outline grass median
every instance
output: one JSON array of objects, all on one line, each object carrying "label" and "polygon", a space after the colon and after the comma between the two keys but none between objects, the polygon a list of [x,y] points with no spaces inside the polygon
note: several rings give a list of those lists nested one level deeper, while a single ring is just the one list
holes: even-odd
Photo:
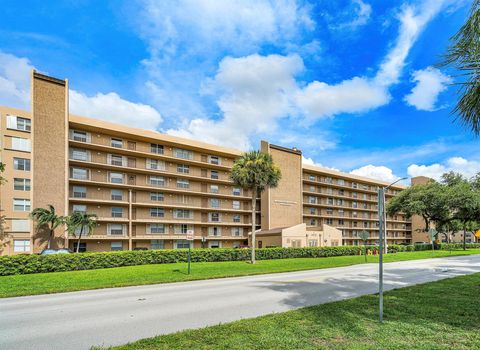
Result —
[{"label": "grass median", "polygon": [[[304,258],[269,260],[258,261],[253,265],[243,261],[225,262],[192,263],[192,270],[190,275],[187,274],[187,263],[164,264],[158,265],[145,265],[103,269],[8,276],[0,277],[0,298],[8,297],[32,295],[129,286],[177,282],[195,280],[285,272],[338,267],[364,263],[364,256],[342,256],[338,257],[318,258]],[[405,252],[385,255],[384,261],[388,262],[475,254],[480,254],[480,249],[470,249],[472,250],[444,251],[435,251]],[[378,256],[368,256],[368,263],[378,262]]]},{"label": "grass median", "polygon": [[192,330],[146,339],[123,346],[111,348],[118,350],[206,349],[239,350],[274,350],[352,349],[379,350],[402,349],[443,350],[458,349],[480,349],[480,333],[478,329],[480,310],[476,301],[480,286],[480,273],[390,291],[385,294],[384,323],[378,323],[378,296],[372,295],[276,314],[196,330]]}]

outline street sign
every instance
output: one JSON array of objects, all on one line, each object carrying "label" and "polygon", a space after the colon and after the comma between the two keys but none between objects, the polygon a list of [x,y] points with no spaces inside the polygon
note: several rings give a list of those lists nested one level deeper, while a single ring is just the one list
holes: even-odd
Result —
[{"label": "street sign", "polygon": [[477,230],[475,233],[475,237],[480,238],[480,230]]},{"label": "street sign", "polygon": [[194,239],[194,231],[192,230],[187,230],[186,240],[189,241],[193,241]]}]

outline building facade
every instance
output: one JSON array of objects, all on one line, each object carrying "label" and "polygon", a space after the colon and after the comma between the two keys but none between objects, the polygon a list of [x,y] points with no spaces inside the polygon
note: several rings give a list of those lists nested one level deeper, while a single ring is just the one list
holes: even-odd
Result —
[{"label": "building facade", "polygon": [[[48,233],[37,229],[29,217],[30,210],[52,204],[59,215],[68,215],[75,211],[93,213],[98,216],[97,227],[91,234],[81,239],[80,251],[108,251],[136,249],[186,248],[191,243],[185,240],[187,230],[194,230],[193,248],[243,247],[248,245],[251,222],[251,192],[235,187],[230,178],[230,169],[241,151],[69,114],[68,104],[68,82],[32,72],[31,112],[0,106],[0,159],[6,166],[4,176],[8,181],[0,187],[0,207],[6,218],[6,230],[11,236],[3,254],[40,253],[47,245]],[[312,235],[323,230],[323,225],[339,228],[343,241],[336,244],[361,244],[357,233],[366,229],[371,235],[371,244],[378,240],[378,221],[375,190],[386,183],[331,170],[302,164],[301,151],[277,146],[262,141],[261,150],[270,153],[282,172],[282,180],[277,188],[265,191],[257,201],[257,220],[259,232],[299,225]],[[388,243],[407,243],[411,241],[411,222],[402,215],[387,219]],[[77,245],[76,237],[67,235],[64,228],[57,228],[51,248],[67,247],[73,250]],[[389,190],[387,198],[402,190],[400,185]]]}]

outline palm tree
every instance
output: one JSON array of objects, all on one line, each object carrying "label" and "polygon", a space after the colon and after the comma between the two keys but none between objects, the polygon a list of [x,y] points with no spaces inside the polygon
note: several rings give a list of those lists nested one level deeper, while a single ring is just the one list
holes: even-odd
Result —
[{"label": "palm tree", "polygon": [[462,81],[458,83],[460,97],[453,111],[453,113],[458,115],[457,119],[464,125],[473,132],[475,136],[480,136],[480,0],[474,0],[471,9],[469,18],[455,35],[451,39],[451,43],[443,59],[439,66],[443,66],[450,65],[457,69],[461,72]]},{"label": "palm tree", "polygon": [[274,163],[271,155],[258,151],[251,151],[244,154],[237,159],[232,167],[231,178],[236,185],[246,190],[250,190],[252,193],[252,227],[251,240],[252,244],[251,259],[251,263],[255,264],[255,252],[256,238],[255,234],[256,226],[256,203],[257,195],[262,193],[265,189],[276,187],[281,177],[281,173],[279,168]]},{"label": "palm tree", "polygon": [[33,220],[37,222],[37,230],[43,228],[47,228],[49,231],[49,235],[47,248],[50,249],[51,247],[51,242],[54,234],[54,230],[59,226],[64,224],[65,218],[56,214],[55,209],[52,205],[48,205],[48,209],[42,208],[37,208],[32,211],[30,215]]},{"label": "palm tree", "polygon": [[96,221],[97,215],[93,214],[89,214],[77,211],[67,218],[66,222],[67,226],[68,233],[75,235],[78,229],[80,229],[78,236],[77,246],[76,249],[76,253],[78,253],[80,245],[81,238],[83,234],[90,235],[93,231],[97,224]]}]

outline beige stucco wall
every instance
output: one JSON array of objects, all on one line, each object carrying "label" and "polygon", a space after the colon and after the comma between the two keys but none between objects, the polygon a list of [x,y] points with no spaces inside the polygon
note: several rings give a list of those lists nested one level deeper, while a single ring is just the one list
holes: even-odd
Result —
[{"label": "beige stucco wall", "polygon": [[[33,157],[32,172],[34,179],[32,190],[32,209],[39,207],[46,207],[50,204],[54,206],[58,215],[67,215],[67,180],[68,159],[67,154],[68,110],[68,87],[66,82],[46,77],[33,72],[32,87],[32,105]],[[38,252],[46,247],[49,233],[40,231],[35,234],[34,245],[34,252]],[[52,243],[52,248],[65,247],[65,235],[63,226],[55,231],[55,238]]]}]

